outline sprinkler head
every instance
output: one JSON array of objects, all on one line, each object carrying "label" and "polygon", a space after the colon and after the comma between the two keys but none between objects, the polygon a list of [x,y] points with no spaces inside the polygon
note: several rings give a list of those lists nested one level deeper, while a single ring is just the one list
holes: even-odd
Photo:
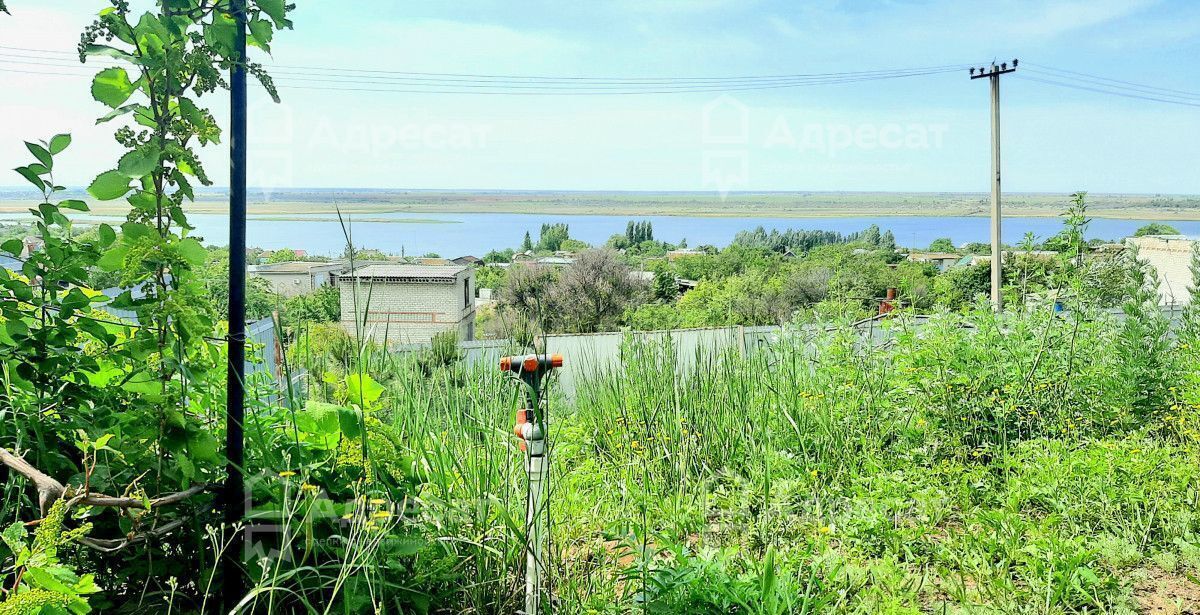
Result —
[{"label": "sprinkler head", "polygon": [[501,358],[499,364],[501,371],[508,371],[522,376],[529,375],[541,375],[553,369],[563,367],[563,357],[558,354],[547,355],[543,354],[539,355],[532,354],[524,356],[509,356]]}]

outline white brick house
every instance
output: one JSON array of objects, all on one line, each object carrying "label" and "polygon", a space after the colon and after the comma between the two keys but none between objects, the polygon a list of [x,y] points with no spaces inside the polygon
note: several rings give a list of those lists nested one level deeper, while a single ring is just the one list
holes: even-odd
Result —
[{"label": "white brick house", "polygon": [[1137,245],[1139,258],[1146,261],[1155,268],[1158,275],[1160,303],[1164,305],[1183,305],[1190,302],[1194,290],[1191,286],[1193,278],[1190,266],[1192,253],[1197,241],[1178,235],[1154,235],[1127,239],[1129,243]]},{"label": "white brick house", "polygon": [[292,261],[288,262],[248,266],[248,274],[252,277],[258,277],[266,280],[274,292],[284,297],[293,297],[298,295],[307,294],[332,282],[334,276],[348,268],[345,262],[312,262]]},{"label": "white brick house", "polygon": [[446,331],[455,331],[462,342],[472,340],[474,336],[475,303],[474,273],[473,268],[459,265],[439,266],[376,264],[363,267],[354,272],[337,276],[337,283],[341,291],[342,327],[353,336],[357,333],[355,315],[358,325],[364,327],[364,334],[377,342],[389,345],[428,343],[436,334]]}]

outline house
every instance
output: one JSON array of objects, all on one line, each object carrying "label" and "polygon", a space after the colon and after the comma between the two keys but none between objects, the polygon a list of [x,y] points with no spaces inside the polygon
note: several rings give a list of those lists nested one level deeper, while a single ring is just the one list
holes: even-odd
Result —
[{"label": "house", "polygon": [[911,262],[933,264],[940,271],[944,271],[958,263],[962,256],[956,253],[940,252],[910,252],[906,258]]},{"label": "house", "polygon": [[331,284],[333,276],[346,270],[349,266],[343,262],[316,262],[293,261],[262,265],[253,265],[248,267],[249,276],[265,279],[273,291],[284,297],[291,297],[310,293],[319,288]]},{"label": "house", "polygon": [[[1004,262],[1007,263],[1015,257],[1019,256],[1044,260],[1052,260],[1060,254],[1056,251],[1040,250],[1005,250],[1003,253]],[[963,257],[957,264],[966,266],[985,265],[990,265],[991,261],[991,254],[986,255],[968,255]]]},{"label": "house", "polygon": [[1193,276],[1190,266],[1193,253],[1198,242],[1181,235],[1153,235],[1126,239],[1128,244],[1137,247],[1139,259],[1146,261],[1154,268],[1158,276],[1160,305],[1183,305],[1190,302],[1194,289],[1192,288]]},{"label": "house", "polygon": [[692,249],[677,249],[668,251],[666,254],[668,261],[673,261],[683,257],[694,256],[704,256],[706,253],[700,250]]},{"label": "house", "polygon": [[469,266],[480,266],[484,265],[484,261],[477,257],[470,255],[466,255],[451,259],[451,263],[458,265]]},{"label": "house", "polygon": [[374,264],[360,268],[354,272],[336,276],[336,282],[341,292],[342,325],[349,334],[357,335],[357,326],[365,327],[363,333],[375,341],[387,345],[428,343],[439,333],[453,331],[462,342],[474,339],[475,302],[474,271],[472,267],[457,265],[432,266],[399,264]]},{"label": "house", "polygon": [[450,265],[455,263],[447,259],[439,257],[421,257],[414,260],[417,265],[439,266]]},{"label": "house", "polygon": [[514,254],[511,258],[511,262],[515,263],[520,262],[532,262],[536,260],[536,258],[532,251],[524,251]]},{"label": "house", "polygon": [[574,263],[574,259],[572,258],[553,256],[547,256],[535,259],[538,265],[553,267],[567,267]]}]

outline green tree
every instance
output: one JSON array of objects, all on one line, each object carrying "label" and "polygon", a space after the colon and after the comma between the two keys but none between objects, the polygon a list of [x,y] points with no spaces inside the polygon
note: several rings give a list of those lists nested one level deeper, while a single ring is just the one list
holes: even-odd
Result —
[{"label": "green tree", "polygon": [[946,237],[935,239],[929,246],[929,250],[932,252],[954,252],[956,248],[951,239]]},{"label": "green tree", "polygon": [[297,256],[295,251],[289,248],[284,248],[273,251],[267,259],[269,263],[276,263],[291,262],[297,260]]},{"label": "green tree", "polygon": [[568,225],[561,223],[554,224],[544,224],[541,229],[538,242],[536,247],[537,251],[553,252],[558,251],[562,248],[563,243],[569,239],[569,230]]},{"label": "green tree", "polygon": [[1157,235],[1176,235],[1180,234],[1178,229],[1166,223],[1152,222],[1141,227],[1136,230],[1133,236],[1138,237]]},{"label": "green tree", "polygon": [[591,332],[616,330],[620,325],[626,310],[643,300],[644,284],[632,277],[629,267],[623,263],[615,252],[605,249],[595,249],[580,253],[571,266],[563,270],[558,281],[554,285],[552,295],[554,309],[560,320],[563,330],[574,332]]}]

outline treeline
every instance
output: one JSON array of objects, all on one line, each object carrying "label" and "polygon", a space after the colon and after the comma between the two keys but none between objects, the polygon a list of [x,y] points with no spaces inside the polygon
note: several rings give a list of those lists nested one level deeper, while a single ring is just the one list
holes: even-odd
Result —
[{"label": "treeline", "polygon": [[877,225],[871,225],[864,230],[844,235],[835,231],[800,229],[789,229],[782,231],[775,229],[768,231],[761,226],[749,231],[741,231],[736,234],[731,244],[739,247],[765,249],[773,252],[798,254],[807,252],[819,246],[836,244],[859,243],[878,249],[895,249],[896,245],[894,234],[889,230],[882,233]]}]

